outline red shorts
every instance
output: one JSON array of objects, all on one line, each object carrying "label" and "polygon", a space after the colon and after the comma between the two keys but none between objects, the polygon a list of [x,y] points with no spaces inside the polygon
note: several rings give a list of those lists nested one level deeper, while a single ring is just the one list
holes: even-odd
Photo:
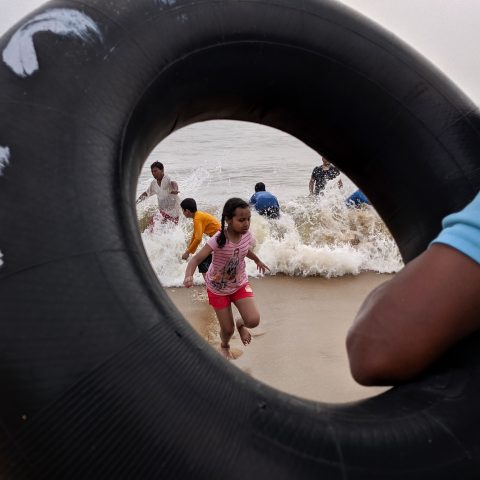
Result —
[{"label": "red shorts", "polygon": [[173,217],[163,211],[162,211],[155,213],[150,219],[147,225],[148,230],[152,233],[154,230],[155,223],[159,222],[162,224],[166,224],[169,222],[171,222],[177,225],[179,220],[179,217]]},{"label": "red shorts", "polygon": [[162,220],[162,224],[169,222],[172,222],[177,225],[179,221],[179,217],[174,217],[161,210],[160,209],[160,214],[161,214],[163,218]]},{"label": "red shorts", "polygon": [[249,283],[248,282],[245,284],[232,294],[226,295],[219,295],[214,293],[207,289],[207,292],[209,300],[209,304],[216,310],[220,310],[229,307],[231,303],[239,300],[245,298],[254,296],[253,291]]}]

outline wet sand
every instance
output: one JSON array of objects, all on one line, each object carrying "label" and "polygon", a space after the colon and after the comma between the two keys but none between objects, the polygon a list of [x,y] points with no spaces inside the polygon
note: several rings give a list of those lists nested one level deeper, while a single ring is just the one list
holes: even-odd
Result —
[{"label": "wet sand", "polygon": [[[345,345],[346,333],[362,301],[374,287],[389,279],[391,275],[364,273],[357,276],[348,276],[337,278],[269,276],[259,279],[250,279],[261,316],[260,326],[252,330],[253,338],[249,346],[243,346],[237,332],[231,342],[232,353],[240,356],[231,363],[255,378],[279,390],[301,397],[318,401],[341,403],[373,396],[384,391],[386,388],[364,387],[357,384],[350,375]],[[190,289],[169,287],[166,291],[179,310],[198,333],[215,349],[219,348],[218,324],[213,309],[209,306],[204,286]],[[234,309],[234,317],[239,313]]]}]

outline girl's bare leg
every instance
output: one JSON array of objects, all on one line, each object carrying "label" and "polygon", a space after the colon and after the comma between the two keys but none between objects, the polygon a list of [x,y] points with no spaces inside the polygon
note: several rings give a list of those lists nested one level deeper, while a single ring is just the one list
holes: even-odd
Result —
[{"label": "girl's bare leg", "polygon": [[236,324],[239,334],[244,345],[248,345],[251,341],[251,336],[250,332],[247,328],[254,328],[259,325],[260,319],[260,315],[257,308],[253,297],[246,297],[235,302],[235,305],[239,311],[242,319],[237,319]]},{"label": "girl's bare leg", "polygon": [[215,310],[216,315],[219,322],[220,327],[221,349],[221,353],[227,358],[231,358],[230,351],[230,347],[229,342],[233,334],[235,329],[232,311],[231,306],[220,310]]}]

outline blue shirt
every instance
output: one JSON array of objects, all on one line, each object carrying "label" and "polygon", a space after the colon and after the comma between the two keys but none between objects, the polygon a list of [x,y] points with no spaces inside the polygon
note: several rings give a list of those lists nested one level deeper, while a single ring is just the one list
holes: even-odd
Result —
[{"label": "blue shirt", "polygon": [[250,204],[254,205],[256,210],[260,212],[270,208],[279,208],[279,204],[277,199],[274,195],[269,192],[265,191],[260,191],[251,196]]},{"label": "blue shirt", "polygon": [[442,222],[443,229],[438,236],[432,243],[441,243],[449,245],[460,251],[478,263],[480,263],[480,191],[476,196],[463,210],[449,215],[444,218]]},{"label": "blue shirt", "polygon": [[359,206],[363,203],[369,205],[370,203],[368,199],[363,193],[361,190],[358,190],[348,197],[346,201],[347,205],[358,206]]}]

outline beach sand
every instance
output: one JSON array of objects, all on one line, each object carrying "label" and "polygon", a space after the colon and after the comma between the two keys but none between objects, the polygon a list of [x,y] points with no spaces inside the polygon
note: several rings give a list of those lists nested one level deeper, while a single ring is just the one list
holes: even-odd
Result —
[{"label": "beach sand", "polygon": [[[231,342],[232,353],[240,356],[231,362],[249,375],[279,390],[297,396],[322,402],[341,403],[374,396],[386,390],[385,388],[363,387],[357,384],[350,375],[345,345],[346,333],[362,301],[373,288],[392,276],[367,272],[356,276],[346,276],[337,278],[270,276],[250,279],[261,316],[260,326],[252,330],[253,338],[249,346],[243,346],[237,332]],[[166,288],[167,293],[188,322],[214,349],[219,349],[218,324],[213,310],[208,304],[205,288],[198,286],[190,289],[180,288]],[[234,317],[239,313],[234,309]]]}]

